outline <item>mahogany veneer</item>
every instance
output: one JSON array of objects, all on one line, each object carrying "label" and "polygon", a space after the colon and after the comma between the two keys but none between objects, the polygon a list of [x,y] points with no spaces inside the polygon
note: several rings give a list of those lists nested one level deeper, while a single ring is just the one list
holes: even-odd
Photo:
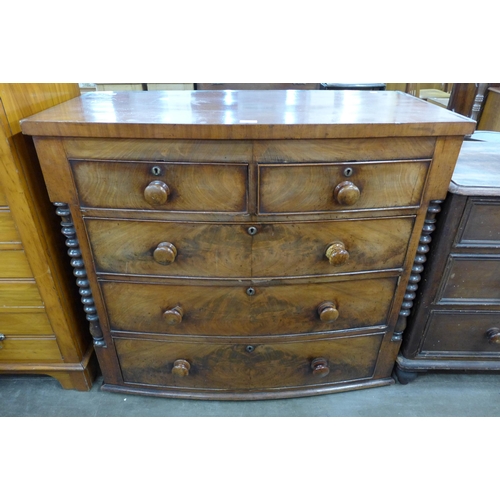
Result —
[{"label": "mahogany veneer", "polygon": [[389,384],[405,321],[411,307],[412,287],[421,270],[415,262],[423,252],[420,241],[425,221],[436,204],[445,195],[463,138],[475,128],[472,121],[398,92],[268,90],[220,92],[91,93],[23,121],[23,132],[34,136],[49,192],[72,242],[83,256],[72,260],[77,273],[86,274],[81,283],[104,381],[104,390],[187,398],[252,399],[310,395]]}]

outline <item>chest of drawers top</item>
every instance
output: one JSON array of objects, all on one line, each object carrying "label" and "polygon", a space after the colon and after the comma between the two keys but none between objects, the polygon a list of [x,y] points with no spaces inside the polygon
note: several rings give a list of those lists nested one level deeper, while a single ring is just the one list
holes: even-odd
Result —
[{"label": "chest of drawers top", "polygon": [[313,139],[370,137],[462,135],[474,131],[474,121],[402,93],[391,91],[334,91],[268,90],[264,91],[205,91],[107,92],[89,93],[33,116],[22,122],[23,133],[31,135],[78,137],[152,138],[177,139]]}]

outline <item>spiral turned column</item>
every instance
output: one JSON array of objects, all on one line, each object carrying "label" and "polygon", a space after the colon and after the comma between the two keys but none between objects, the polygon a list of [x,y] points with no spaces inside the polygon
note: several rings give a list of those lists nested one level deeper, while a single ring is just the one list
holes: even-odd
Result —
[{"label": "spiral turned column", "polygon": [[68,248],[68,254],[71,259],[70,263],[73,268],[73,273],[76,278],[76,283],[79,288],[81,299],[86,317],[90,324],[89,330],[92,336],[94,345],[100,347],[106,347],[99,321],[92,294],[83,261],[79,244],[69,207],[66,203],[55,202],[56,212],[62,219],[61,225],[62,227],[61,232],[67,238],[65,243]]},{"label": "spiral turned column", "polygon": [[423,227],[416,255],[409,280],[406,290],[396,326],[391,340],[395,342],[402,340],[402,336],[407,324],[407,319],[411,312],[418,287],[427,257],[426,256],[430,249],[429,245],[432,239],[430,235],[435,229],[437,215],[441,210],[441,204],[444,200],[432,200],[429,205]]}]

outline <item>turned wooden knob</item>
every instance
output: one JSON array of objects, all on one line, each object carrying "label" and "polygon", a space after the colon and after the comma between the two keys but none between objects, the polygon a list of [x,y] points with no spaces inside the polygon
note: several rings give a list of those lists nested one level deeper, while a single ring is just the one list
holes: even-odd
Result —
[{"label": "turned wooden knob", "polygon": [[334,197],[339,204],[344,205],[353,205],[359,200],[360,196],[360,191],[358,187],[353,183],[349,181],[344,181],[337,185],[334,191]]},{"label": "turned wooden knob", "polygon": [[159,180],[156,180],[149,183],[149,185],[145,188],[144,193],[144,197],[147,202],[152,205],[160,205],[165,204],[167,200],[170,193],[169,187],[164,182]]},{"label": "turned wooden knob", "polygon": [[162,265],[168,265],[174,262],[177,255],[177,250],[175,246],[171,243],[167,242],[163,242],[159,244],[153,253],[153,259],[158,263]]},{"label": "turned wooden knob", "polygon": [[313,376],[320,378],[327,376],[329,374],[330,370],[328,366],[328,361],[324,358],[316,358],[312,360],[311,365],[312,372]]},{"label": "turned wooden knob", "polygon": [[173,326],[177,325],[181,323],[183,318],[183,310],[181,306],[175,306],[174,308],[167,310],[163,313],[163,316],[167,324]]},{"label": "turned wooden knob", "polygon": [[339,317],[339,312],[336,306],[333,302],[324,302],[319,305],[317,310],[319,317],[322,322],[329,323],[333,322]]},{"label": "turned wooden knob", "polygon": [[500,329],[498,328],[490,328],[486,333],[487,336],[490,344],[500,344]]},{"label": "turned wooden knob", "polygon": [[183,359],[179,359],[174,362],[172,370],[172,374],[176,376],[183,377],[188,376],[189,374],[190,367],[191,367],[189,362],[188,361]]},{"label": "turned wooden knob", "polygon": [[344,243],[337,241],[330,244],[326,250],[325,255],[328,259],[330,264],[333,266],[338,266],[343,264],[347,262],[349,258],[349,252],[345,248]]}]

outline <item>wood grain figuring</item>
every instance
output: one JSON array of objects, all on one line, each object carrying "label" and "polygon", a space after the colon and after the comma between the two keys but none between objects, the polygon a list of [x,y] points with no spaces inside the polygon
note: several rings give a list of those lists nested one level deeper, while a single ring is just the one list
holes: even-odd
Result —
[{"label": "wood grain figuring", "polygon": [[[352,163],[337,165],[260,165],[260,196],[259,209],[261,213],[285,213],[334,211],[339,210],[371,210],[377,208],[415,206],[419,204],[428,166],[426,162],[396,162],[366,164]],[[334,193],[337,186],[346,181],[356,184],[361,196],[351,206],[343,205],[335,199]]]},{"label": "wood grain figuring", "polygon": [[[82,205],[92,207],[139,209],[148,210],[159,209],[171,211],[191,211],[240,212],[246,211],[247,165],[187,164],[144,163],[128,163],[72,162],[77,187]],[[144,189],[153,181],[165,182],[171,191],[167,199],[158,205],[149,204],[144,197]],[[160,174],[156,176],[150,172],[156,167],[159,168]],[[120,189],[115,188],[119,185]]]},{"label": "wood grain figuring", "polygon": [[371,137],[420,136],[472,133],[476,122],[400,92],[312,91],[199,91],[89,93],[22,121],[23,132],[30,135],[47,136],[177,139],[226,139],[239,140],[364,138],[369,125]]},{"label": "wood grain figuring", "polygon": [[[101,286],[108,309],[111,330],[159,333],[205,335],[260,335],[283,334],[328,331],[367,327],[373,325],[385,325],[397,280],[393,278],[365,280],[362,287],[354,281],[300,285],[252,286],[168,286],[134,283],[104,282]],[[325,326],[318,316],[317,306],[328,300],[334,300],[340,314],[336,322]],[[181,306],[184,312],[182,323],[171,326],[164,321],[163,312],[176,306]],[[256,290],[254,295],[248,295],[248,287]]]},{"label": "wood grain figuring", "polygon": [[[0,312],[10,308],[43,307],[43,303],[40,296],[36,282],[0,281]],[[0,332],[2,328],[0,324]]]},{"label": "wood grain figuring", "polygon": [[[250,353],[246,344],[233,345],[215,341],[203,343],[156,342],[143,340],[116,339],[115,341],[125,382],[181,388],[202,388],[223,390],[251,390],[266,388],[295,387],[310,386],[372,377],[382,335],[373,335],[322,341],[275,343],[269,341],[259,342]],[[328,375],[319,379],[313,375],[312,360],[322,356],[328,360],[329,371]],[[172,374],[173,362],[181,357],[190,363],[189,375],[180,377]]]},{"label": "wood grain figuring", "polygon": [[[402,267],[406,253],[406,245],[413,226],[413,218],[348,221],[275,224],[223,224],[148,222],[116,220],[87,219],[86,223],[98,272],[146,275],[206,277],[247,277],[324,275]],[[331,266],[324,253],[330,242],[342,240],[350,255],[348,261],[338,266]],[[177,250],[175,261],[167,265],[156,263],[153,253],[161,242],[173,242]],[[252,237],[248,232],[251,227],[258,231]]]}]

